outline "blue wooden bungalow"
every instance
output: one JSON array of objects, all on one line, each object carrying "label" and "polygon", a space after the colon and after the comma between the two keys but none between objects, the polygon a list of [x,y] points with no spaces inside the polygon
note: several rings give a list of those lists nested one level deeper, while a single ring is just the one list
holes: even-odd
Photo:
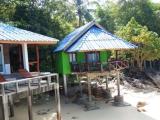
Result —
[{"label": "blue wooden bungalow", "polygon": [[[111,55],[111,51],[118,51],[122,50],[135,49],[136,47],[135,45],[116,36],[112,34],[107,31],[101,26],[94,21],[88,23],[87,24],[76,29],[59,42],[55,50],[54,50],[56,57],[56,68],[57,72],[63,75],[64,75],[64,83],[66,87],[66,76],[67,74],[83,72],[90,72],[97,71],[101,72],[108,71],[109,61],[109,59]],[[119,62],[122,67],[122,62]]]}]

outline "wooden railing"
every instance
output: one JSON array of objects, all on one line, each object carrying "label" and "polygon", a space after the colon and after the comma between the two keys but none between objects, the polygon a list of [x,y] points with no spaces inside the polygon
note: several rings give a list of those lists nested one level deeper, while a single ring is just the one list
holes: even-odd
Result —
[{"label": "wooden railing", "polygon": [[[8,81],[4,82],[0,82],[0,96],[3,96],[5,94],[16,94],[14,93],[24,92],[28,90],[28,86],[31,89],[35,89],[40,88],[44,86],[49,86],[57,83],[57,80],[56,82],[58,74],[54,73],[54,74],[43,75],[30,78],[21,79],[17,80]],[[56,77],[54,80],[51,78]]]},{"label": "wooden railing", "polygon": [[108,65],[110,71],[111,70],[121,70],[129,67],[129,65],[128,61],[124,60],[126,61],[120,61],[122,60],[118,61],[110,61]]},{"label": "wooden railing", "polygon": [[[32,96],[33,92],[37,90],[39,91],[38,93],[49,91],[54,89],[55,94],[55,98],[57,110],[56,115],[57,115],[56,120],[61,120],[60,103],[59,85],[59,77],[57,73],[53,73],[55,74],[51,74],[43,75],[35,77],[23,79],[18,80],[14,80],[5,82],[1,82],[0,85],[0,96],[2,101],[1,102],[3,103],[0,103],[2,106],[2,113],[3,113],[1,117],[2,120],[9,120],[9,110],[8,108],[9,106],[8,101],[9,103],[13,103],[14,102],[9,102],[10,100],[9,98],[13,99],[12,95],[15,94],[23,92],[27,92],[28,110],[28,116],[29,120],[35,120],[33,119],[32,106]],[[40,91],[44,88],[45,91]],[[50,87],[53,87],[53,89],[50,89]],[[15,105],[9,105],[13,107]],[[12,112],[10,110],[10,116]],[[46,89],[47,87],[47,91]]]},{"label": "wooden railing", "polygon": [[118,60],[120,61],[112,61],[100,63],[101,62],[89,63],[71,63],[71,66],[72,72],[86,72],[99,71],[103,71],[118,70],[124,69],[128,67],[129,67],[128,61],[124,61]]}]

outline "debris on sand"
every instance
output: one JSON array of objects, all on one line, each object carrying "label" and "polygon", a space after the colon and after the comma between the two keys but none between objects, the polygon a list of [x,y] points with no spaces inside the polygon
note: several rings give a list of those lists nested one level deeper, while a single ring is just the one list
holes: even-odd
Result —
[{"label": "debris on sand", "polygon": [[49,109],[42,109],[38,111],[37,112],[38,115],[42,115],[49,114],[47,113],[51,110]]},{"label": "debris on sand", "polygon": [[136,108],[137,106],[137,111],[140,112],[146,112],[145,108],[144,107],[148,104],[145,102],[140,101],[138,102]]}]

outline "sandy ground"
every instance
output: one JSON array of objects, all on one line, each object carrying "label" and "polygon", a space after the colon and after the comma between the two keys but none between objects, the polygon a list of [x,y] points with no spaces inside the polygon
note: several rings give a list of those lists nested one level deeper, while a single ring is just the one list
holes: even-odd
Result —
[{"label": "sandy ground", "polygon": [[123,89],[122,92],[124,93],[122,93],[124,96],[124,100],[129,103],[133,106],[136,107],[137,103],[137,102],[141,101],[146,103],[147,105],[143,108],[147,111],[145,112],[142,113],[144,114],[151,117],[156,120],[160,120],[160,113],[159,115],[160,111],[160,93],[156,91],[147,92],[142,90],[138,92],[136,92],[133,90],[127,90]]},{"label": "sandy ground", "polygon": [[[141,113],[136,110],[136,108],[131,106],[125,107],[116,107],[111,105],[113,104],[109,103],[107,104],[103,101],[98,101],[98,105],[100,108],[100,109],[89,111],[84,111],[82,106],[70,103],[69,104],[65,104],[62,99],[62,120],[74,120],[72,119],[81,120],[160,120],[155,118],[158,118],[158,116],[153,118],[153,116],[152,115],[155,113],[152,110],[145,113]],[[54,101],[52,97],[51,96],[49,100],[44,100],[40,101],[37,105],[33,104],[33,110],[34,120],[55,120],[54,116],[55,108]],[[15,117],[10,120],[28,120],[27,113],[27,108],[26,101],[23,100],[21,103],[16,104],[15,109]],[[137,93],[133,94],[127,93],[126,94],[124,90],[123,92],[126,100],[131,102],[133,106],[134,106],[134,102],[135,104],[138,99],[135,99],[133,102],[132,99],[133,97],[137,96]],[[47,114],[42,115],[38,115],[38,112],[43,110],[48,111]],[[144,98],[145,97],[141,96],[141,93],[139,93],[140,97]],[[155,98],[157,101],[158,102],[159,98]],[[153,112],[154,113],[151,115],[149,115],[149,114]],[[160,107],[155,106],[158,108],[160,108]]]}]

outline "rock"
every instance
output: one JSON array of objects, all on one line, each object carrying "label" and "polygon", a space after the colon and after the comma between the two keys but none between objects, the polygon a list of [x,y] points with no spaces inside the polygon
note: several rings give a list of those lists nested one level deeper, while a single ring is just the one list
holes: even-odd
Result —
[{"label": "rock", "polygon": [[137,103],[137,111],[140,112],[146,112],[145,108],[144,107],[148,104],[146,102],[140,101]]}]

